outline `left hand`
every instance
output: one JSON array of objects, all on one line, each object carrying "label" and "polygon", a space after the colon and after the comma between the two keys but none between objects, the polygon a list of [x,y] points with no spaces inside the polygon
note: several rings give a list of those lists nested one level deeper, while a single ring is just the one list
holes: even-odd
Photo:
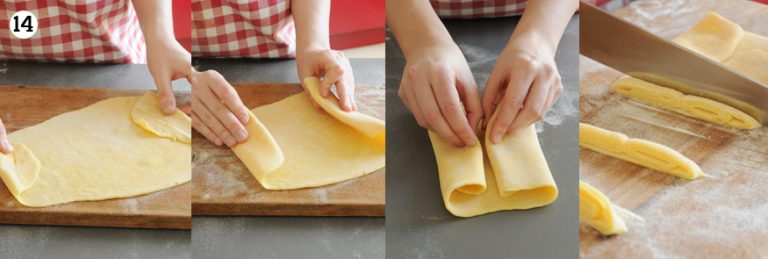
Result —
[{"label": "left hand", "polygon": [[[339,104],[342,110],[349,112],[354,111],[357,109],[354,99],[355,82],[349,60],[344,56],[343,52],[329,49],[316,49],[314,50],[309,50],[298,53],[296,58],[298,75],[303,87],[306,89],[304,85],[303,80],[308,77],[316,77],[321,78],[320,94],[325,98],[331,95],[331,89],[335,84]],[[312,100],[310,100],[316,108],[320,107]]]},{"label": "left hand", "polygon": [[499,109],[494,126],[490,130],[491,143],[499,143],[505,134],[530,125],[544,118],[547,112],[560,95],[563,89],[561,79],[554,60],[554,52],[528,45],[510,43],[502,53],[489,76],[482,99],[482,105],[485,117],[483,127],[485,128],[494,112]]}]

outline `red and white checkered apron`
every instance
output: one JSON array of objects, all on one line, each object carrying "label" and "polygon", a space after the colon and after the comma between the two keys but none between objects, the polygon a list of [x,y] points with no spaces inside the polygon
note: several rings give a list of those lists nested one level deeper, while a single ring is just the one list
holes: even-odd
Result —
[{"label": "red and white checkered apron", "polygon": [[295,29],[293,19],[291,15],[289,0],[192,0],[192,55],[198,57],[244,57],[267,58],[282,58],[295,56]]},{"label": "red and white checkered apron", "polygon": [[[103,62],[114,63],[145,63],[145,45],[136,14],[130,0],[4,0],[0,5],[0,60],[23,60],[46,61],[99,63]],[[8,28],[9,20],[14,13],[25,9],[35,14],[38,20],[38,29],[35,35],[28,39],[19,39],[13,36]]]},{"label": "red and white checkered apron", "polygon": [[483,18],[521,15],[527,5],[528,0],[429,0],[432,6],[439,17],[444,18],[462,18],[466,19],[475,18]]}]

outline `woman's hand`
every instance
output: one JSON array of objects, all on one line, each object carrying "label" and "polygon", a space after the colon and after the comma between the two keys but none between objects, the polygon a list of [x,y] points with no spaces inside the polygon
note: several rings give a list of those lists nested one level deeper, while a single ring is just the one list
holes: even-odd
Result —
[{"label": "woman's hand", "polygon": [[195,129],[209,140],[218,146],[225,144],[230,147],[232,147],[247,140],[248,134],[243,125],[247,124],[249,119],[248,110],[243,104],[234,88],[218,72],[211,70],[203,72],[193,72],[188,78],[192,88],[192,125]]},{"label": "woman's hand", "polygon": [[398,92],[400,98],[412,113],[420,126],[434,132],[444,139],[459,147],[475,145],[478,141],[474,130],[482,117],[482,112],[476,82],[464,57],[456,45],[451,43],[443,46],[437,46],[412,53],[409,57],[405,67]]},{"label": "woman's hand", "polygon": [[169,115],[175,111],[176,105],[172,87],[172,81],[180,78],[189,76],[193,70],[191,64],[191,54],[185,49],[174,39],[169,39],[162,40],[158,39],[152,40],[147,37],[147,64],[158,91],[158,96],[161,110],[164,114]]},{"label": "woman's hand", "polygon": [[[325,98],[331,95],[331,88],[335,85],[340,107],[345,111],[355,111],[357,107],[354,100],[354,95],[355,83],[351,67],[348,59],[344,56],[343,52],[329,49],[315,49],[311,50],[307,50],[297,53],[297,69],[302,86],[306,89],[303,80],[308,77],[317,77],[321,78],[320,94]],[[320,107],[310,97],[310,100],[316,108]]]},{"label": "woman's hand", "polygon": [[13,150],[13,148],[8,139],[6,130],[1,119],[0,120],[0,152],[7,154],[11,153]]},{"label": "woman's hand", "polygon": [[558,98],[563,88],[559,73],[554,61],[554,55],[566,27],[578,6],[579,0],[539,0],[529,2],[508,43],[498,60],[488,79],[482,101],[483,109],[485,113],[485,127],[493,114],[498,112],[493,128],[485,131],[490,130],[491,143],[499,143],[505,134],[520,128],[526,127],[543,118],[549,109]]},{"label": "woman's hand", "polygon": [[148,68],[153,78],[158,91],[158,97],[161,111],[168,116],[176,110],[176,104],[171,85],[172,81],[189,75],[194,71],[191,66],[191,54],[176,41],[174,35],[172,17],[172,6],[171,1],[139,0],[132,0],[145,40],[147,49],[146,52]]},{"label": "woman's hand", "polygon": [[561,79],[553,58],[553,54],[546,51],[535,51],[530,48],[524,49],[511,43],[501,54],[490,75],[485,88],[482,100],[482,105],[485,116],[484,127],[486,127],[492,115],[497,112],[495,123],[490,131],[491,143],[499,143],[505,134],[530,125],[544,118],[547,112],[560,95],[563,89]]}]

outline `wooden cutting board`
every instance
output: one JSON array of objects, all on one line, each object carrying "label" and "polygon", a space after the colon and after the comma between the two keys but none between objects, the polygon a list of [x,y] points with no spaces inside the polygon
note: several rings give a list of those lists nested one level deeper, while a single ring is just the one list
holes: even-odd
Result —
[{"label": "wooden cutting board", "polygon": [[[634,258],[673,257],[702,258],[753,258],[768,255],[768,149],[768,128],[764,127],[756,130],[735,130],[690,118],[628,99],[610,90],[610,85],[623,74],[582,56],[581,60],[580,99],[581,121],[638,138],[651,140],[671,147],[699,164],[704,172],[716,178],[688,181],[664,174],[584,149],[580,150],[580,178],[602,191],[616,204],[630,210],[644,218],[646,222],[628,221],[629,232],[618,236],[602,237],[595,231],[583,225],[580,230],[580,255],[584,258],[610,258],[625,257]],[[666,38],[671,38],[690,27],[709,11],[715,11],[740,24],[745,30],[768,36],[768,6],[745,1],[654,1],[639,1],[613,13]]]},{"label": "wooden cutting board", "polygon": [[[100,201],[76,202],[40,208],[25,207],[16,201],[4,184],[0,184],[0,224],[56,225],[143,228],[191,229],[190,201],[191,184],[187,183],[177,187],[132,198],[116,199]],[[82,108],[104,99],[121,96],[139,96],[147,92],[139,90],[104,89],[56,88],[10,86],[0,86],[0,115],[8,132],[13,132],[42,122],[62,113]],[[176,96],[183,100],[189,96]]]},{"label": "wooden cutting board", "polygon": [[[305,216],[384,216],[385,200],[385,176],[383,168],[368,175],[336,184],[321,187],[282,191],[265,190],[229,148],[216,146],[195,131],[193,135],[193,184],[192,205],[193,215],[282,215]],[[297,84],[254,84],[234,86],[246,107],[252,108],[272,103],[301,92],[302,88]],[[358,109],[362,112],[384,120],[384,87],[360,87],[356,89]]]}]

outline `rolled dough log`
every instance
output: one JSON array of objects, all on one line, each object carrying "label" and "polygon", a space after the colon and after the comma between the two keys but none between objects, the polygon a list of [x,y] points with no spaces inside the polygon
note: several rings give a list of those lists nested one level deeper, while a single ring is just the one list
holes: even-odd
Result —
[{"label": "rolled dough log", "polygon": [[746,129],[751,129],[760,127],[760,123],[751,116],[740,110],[713,100],[696,96],[684,94],[676,90],[658,85],[628,76],[623,76],[613,84],[612,89],[618,93],[650,104],[657,107],[670,110],[687,116],[735,128]]},{"label": "rolled dough log", "polygon": [[580,123],[579,132],[579,142],[580,146],[614,157],[662,172],[686,179],[696,179],[704,174],[698,165],[678,152],[666,146],[646,140],[630,138],[623,134],[603,129],[584,123]]},{"label": "rolled dough log", "polygon": [[[136,196],[168,188],[190,181],[191,177],[191,149],[189,144],[158,136],[134,123],[131,118],[132,111],[138,104],[142,110],[136,118],[145,121],[145,126],[155,129],[167,127],[156,123],[165,121],[173,125],[189,125],[188,119],[171,122],[158,116],[160,109],[144,109],[139,97],[119,97],[105,100],[81,109],[59,115],[39,124],[9,134],[9,139],[18,148],[10,155],[0,155],[0,176],[18,202],[26,206],[39,207],[76,201],[99,200]],[[167,117],[172,121],[176,116]]]},{"label": "rolled dough log", "polygon": [[595,188],[588,184],[582,181],[579,181],[579,217],[582,222],[596,229],[604,235],[610,235],[624,233],[628,231],[625,221],[617,214],[609,199],[605,195]]},{"label": "rolled dough log", "polygon": [[[357,112],[347,112],[341,111],[335,100],[320,97],[318,92],[320,81],[316,78],[310,78],[304,81],[312,97],[324,109],[320,111],[312,107],[305,92],[291,96],[275,103],[255,108],[251,111],[264,125],[268,131],[255,131],[251,128],[247,128],[250,138],[267,139],[274,138],[284,157],[284,162],[270,172],[255,171],[254,158],[247,152],[248,148],[237,149],[238,145],[233,151],[244,163],[263,187],[269,190],[284,190],[322,186],[341,182],[368,174],[384,167],[385,161],[384,122],[373,117]],[[263,136],[270,133],[271,137]]]},{"label": "rolled dough log", "polygon": [[[471,217],[497,211],[535,208],[547,205],[553,202],[558,196],[558,190],[539,145],[534,126],[532,125],[516,132],[506,135],[501,143],[493,144],[485,137],[484,145],[479,144],[472,147],[459,148],[441,138],[433,132],[429,132],[437,164],[442,195],[447,210],[457,217]],[[489,124],[489,129],[495,121],[495,114]],[[483,146],[487,152],[487,156],[483,156]]]},{"label": "rolled dough log", "polygon": [[[730,21],[715,13],[710,12],[698,23],[694,27],[672,40],[684,47],[723,64],[732,69],[768,86],[768,38],[750,32],[746,32],[737,24]],[[735,108],[710,99],[686,94],[666,87],[672,85],[659,85],[624,76],[613,84],[613,89],[619,93],[651,104],[658,107],[668,109],[690,117],[696,118],[735,128],[746,129],[753,129],[762,126],[759,122],[747,113]]]}]

